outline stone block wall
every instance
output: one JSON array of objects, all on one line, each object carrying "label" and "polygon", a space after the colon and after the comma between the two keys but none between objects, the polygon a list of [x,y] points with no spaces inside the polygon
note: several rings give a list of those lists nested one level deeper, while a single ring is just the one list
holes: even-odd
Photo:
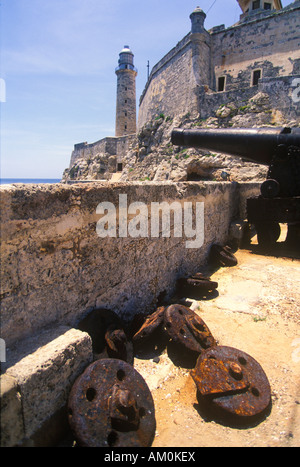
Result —
[{"label": "stone block wall", "polygon": [[[257,86],[248,87],[241,90],[229,90],[224,92],[214,93],[208,93],[204,86],[198,87],[199,114],[202,119],[206,119],[210,117],[218,114],[218,109],[229,104],[233,104],[236,111],[252,112],[252,110],[249,106],[249,102],[260,94],[265,95],[266,103],[264,110],[266,113],[266,125],[270,125],[271,121],[267,118],[267,114],[280,115],[282,119],[289,123],[295,121],[297,126],[299,123],[299,103],[292,94],[296,94],[300,81],[300,75],[287,76],[272,78],[262,78],[259,82]],[[277,123],[280,118],[276,118],[276,126],[284,125],[284,123]],[[244,122],[242,126],[250,126]]]},{"label": "stone block wall", "polygon": [[[290,97],[291,91],[287,90],[283,80],[299,76],[300,59],[299,52],[299,35],[300,3],[298,0],[283,10],[269,12],[268,16],[258,17],[254,16],[246,22],[240,22],[233,26],[226,29],[222,26],[213,28],[204,34],[188,34],[164,57],[154,66],[140,100],[138,124],[138,130],[157,115],[163,113],[165,117],[172,117],[186,113],[193,114],[198,112],[202,117],[206,118],[213,115],[212,110],[209,116],[203,109],[203,97],[201,93],[207,93],[208,101],[212,99],[211,94],[215,95],[217,100],[224,100],[230,92],[235,93],[230,96],[231,100],[240,100],[244,97],[248,98],[259,90],[272,94],[272,87],[268,85],[268,81],[273,80],[272,84],[280,89],[275,80],[281,80],[282,92],[287,92]],[[286,104],[284,110],[288,117],[290,111],[290,119],[294,118],[294,105],[290,101],[290,107]],[[224,76],[224,92],[218,92],[218,80]],[[258,84],[253,85],[253,74],[256,70],[260,72]],[[280,108],[280,104],[274,99],[275,108]]]},{"label": "stone block wall", "polygon": [[21,341],[12,351],[7,353],[7,363],[5,367],[5,373],[0,375],[1,419],[1,447],[39,447],[56,446],[68,434],[67,402],[71,388],[77,378],[93,359],[92,342],[89,335],[78,330],[59,325]]},{"label": "stone block wall", "polygon": [[122,162],[130,146],[136,138],[135,134],[118,137],[107,137],[94,143],[83,143],[75,144],[71,157],[69,168],[64,171],[63,178],[64,181],[81,180],[109,179],[117,170],[117,165]]},{"label": "stone block wall", "polygon": [[[2,212],[1,277],[1,337],[5,340],[7,348],[50,326],[75,326],[79,320],[92,309],[100,307],[110,308],[126,319],[130,319],[135,313],[154,311],[160,293],[172,294],[178,278],[198,271],[205,266],[210,246],[215,242],[227,242],[231,220],[245,217],[245,199],[259,192],[259,184],[253,183],[238,184],[226,182],[220,183],[215,182],[147,183],[136,182],[111,184],[99,183],[68,185],[18,185],[1,187]],[[95,212],[100,202],[109,202],[118,208],[120,194],[127,194],[128,206],[135,202],[143,202],[150,209],[150,203],[155,202],[204,202],[204,243],[200,249],[186,249],[186,238],[167,237],[153,238],[149,237],[101,238],[97,235],[96,226],[101,216]]]},{"label": "stone block wall", "polygon": [[106,137],[96,142],[88,144],[89,143],[83,143],[75,144],[74,149],[71,156],[70,165],[70,169],[74,165],[77,160],[82,159],[86,160],[90,158],[94,158],[97,154],[102,153],[107,153],[110,155],[117,155],[117,145],[118,139],[114,137]]},{"label": "stone block wall", "polygon": [[292,75],[297,73],[300,59],[299,54],[299,37],[300,5],[295,9],[275,11],[267,17],[252,20],[246,23],[240,23],[223,31],[212,33],[212,66],[216,80],[212,84],[212,89],[217,89],[216,82],[219,76],[226,76],[226,91],[248,87],[252,86],[252,74],[254,70],[261,70],[261,78],[273,78]]},{"label": "stone block wall", "polygon": [[190,35],[188,35],[157,64],[153,69],[145,90],[141,97],[140,102],[138,121],[138,131],[146,123],[150,121],[156,115],[164,114],[166,117],[189,112],[196,110],[197,106],[195,91],[196,84],[196,80],[193,67],[193,49]]}]

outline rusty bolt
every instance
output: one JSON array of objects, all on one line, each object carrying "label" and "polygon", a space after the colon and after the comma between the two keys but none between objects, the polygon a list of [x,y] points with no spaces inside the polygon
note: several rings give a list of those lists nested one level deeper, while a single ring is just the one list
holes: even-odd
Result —
[{"label": "rusty bolt", "polygon": [[120,388],[117,383],[112,390],[112,394],[110,399],[110,416],[115,427],[117,426],[121,430],[123,426],[133,429],[137,429],[140,420],[139,413],[136,400],[134,395],[132,391],[124,388]]},{"label": "rusty bolt", "polygon": [[229,363],[229,367],[230,373],[235,379],[242,379],[243,375],[243,372],[241,366],[235,362],[233,362],[233,361]]}]

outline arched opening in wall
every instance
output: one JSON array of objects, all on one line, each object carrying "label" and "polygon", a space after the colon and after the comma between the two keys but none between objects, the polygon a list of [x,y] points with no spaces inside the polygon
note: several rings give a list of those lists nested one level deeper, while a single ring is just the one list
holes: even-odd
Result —
[{"label": "arched opening in wall", "polygon": [[117,172],[122,172],[123,168],[123,164],[122,163],[118,163],[117,166]]}]

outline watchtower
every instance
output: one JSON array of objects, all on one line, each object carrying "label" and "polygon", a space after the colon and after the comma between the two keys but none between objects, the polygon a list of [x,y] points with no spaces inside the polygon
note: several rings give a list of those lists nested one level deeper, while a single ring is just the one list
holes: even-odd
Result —
[{"label": "watchtower", "polygon": [[190,14],[191,26],[190,40],[191,42],[192,51],[193,73],[196,86],[209,85],[210,79],[210,67],[209,65],[211,57],[211,50],[210,46],[211,40],[210,34],[205,29],[204,24],[206,17],[205,13],[199,6]]},{"label": "watchtower", "polygon": [[115,136],[118,137],[136,133],[136,82],[137,70],[134,65],[134,56],[128,45],[125,45],[119,55],[118,66],[115,71],[117,76],[117,90],[116,115]]},{"label": "watchtower", "polygon": [[282,8],[282,4],[281,0],[237,0],[243,12],[241,18],[245,18],[243,17],[256,14],[266,11],[275,10],[281,10]]},{"label": "watchtower", "polygon": [[202,33],[205,31],[204,26],[204,22],[206,18],[206,15],[202,9],[198,6],[191,14],[190,16],[191,22],[191,30],[192,34],[198,33]]}]

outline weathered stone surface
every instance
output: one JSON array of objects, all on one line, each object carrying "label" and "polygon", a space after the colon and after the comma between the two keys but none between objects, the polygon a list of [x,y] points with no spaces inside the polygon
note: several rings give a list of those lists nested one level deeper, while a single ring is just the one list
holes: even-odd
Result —
[{"label": "weathered stone surface", "polygon": [[74,149],[72,152],[69,168],[64,171],[62,179],[67,181],[78,180],[110,180],[112,176],[118,169],[118,162],[121,162],[126,153],[135,143],[135,135],[127,135],[129,136],[115,137],[108,137],[91,144],[83,143],[75,144]]},{"label": "weathered stone surface", "polygon": [[0,383],[1,397],[0,401],[1,407],[1,447],[9,447],[17,445],[24,436],[23,417],[22,411],[21,396],[17,381],[14,377],[5,374],[0,376]]},{"label": "weathered stone surface", "polygon": [[[207,260],[208,250],[212,242],[227,242],[230,222],[235,218],[245,218],[245,198],[259,193],[259,183],[236,184],[227,182],[177,182],[144,182],[108,184],[100,182],[67,186],[63,184],[45,185],[1,186],[1,195],[3,206],[2,214],[1,275],[1,336],[5,339],[8,350],[14,343],[39,332],[46,326],[58,323],[73,327],[89,311],[98,307],[110,308],[125,319],[131,319],[136,312],[152,312],[160,293],[172,294],[178,276],[195,273]],[[151,238],[150,231],[148,237],[111,237],[101,238],[97,235],[96,226],[101,216],[95,212],[98,204],[104,201],[112,203],[118,212],[120,194],[127,195],[128,206],[135,201],[145,203],[150,217],[152,202],[180,202],[182,207],[185,202],[205,202],[204,226],[204,242],[201,248],[187,249],[185,237],[173,237],[173,226],[169,237]]]},{"label": "weathered stone surface", "polygon": [[[195,179],[195,174],[191,172],[190,165],[195,159],[201,168],[195,173],[199,180],[221,180],[224,169],[232,181],[259,180],[263,177],[263,168],[247,163],[240,164],[236,159],[220,154],[208,165],[202,157],[208,155],[199,151],[180,152],[170,144],[170,129],[175,126],[181,127],[190,126],[211,128],[226,127],[299,126],[299,71],[300,67],[298,30],[300,13],[300,4],[297,0],[284,8],[266,10],[261,8],[248,12],[235,24],[227,28],[223,24],[206,31],[203,22],[203,17],[191,16],[192,30],[153,67],[140,100],[137,135],[132,135],[126,140],[118,142],[118,138],[107,138],[92,144],[83,143],[76,145],[71,157],[70,167],[62,174],[65,180],[111,179],[116,163],[109,160],[109,155],[114,155],[123,166],[122,180],[166,180],[181,181]],[[118,118],[125,126],[125,112],[122,108],[122,118],[117,110]],[[127,92],[131,92],[126,83]],[[130,109],[128,115],[134,114]]]},{"label": "weathered stone surface", "polygon": [[[28,439],[36,433],[48,419],[65,405],[71,388],[75,380],[92,360],[92,344],[89,335],[80,331],[59,326],[53,329],[32,337],[17,346],[11,353],[13,358],[23,357],[7,369],[5,377],[12,377],[17,382],[22,402],[22,412],[24,423],[24,437]],[[5,434],[11,442],[14,437],[19,437],[18,442],[22,441],[20,430],[17,436],[17,431],[12,435],[13,426],[7,424],[5,428],[9,431]],[[15,400],[7,406],[16,418],[18,412],[15,408]],[[9,355],[8,364],[12,363]]]},{"label": "weathered stone surface", "polygon": [[278,113],[273,112],[268,95],[259,93],[247,101],[247,105],[243,106],[236,102],[232,102],[227,105],[222,105],[215,111],[215,116],[204,119],[193,115],[182,115],[172,119],[166,117],[153,120],[145,125],[137,135],[139,151],[128,151],[123,161],[123,171],[120,181],[147,180],[153,181],[168,180],[176,182],[181,181],[211,180],[222,181],[227,180],[239,182],[248,181],[263,181],[267,174],[267,167],[257,163],[244,161],[240,158],[193,148],[176,147],[170,143],[171,133],[174,128],[203,128],[210,129],[222,127],[256,127],[274,124],[280,126],[287,124]]},{"label": "weathered stone surface", "polygon": [[[132,135],[122,153],[117,156],[122,162],[122,171],[119,181],[203,181],[208,180],[222,181],[227,180],[239,182],[248,181],[263,181],[267,174],[267,167],[258,163],[245,161],[240,158],[193,148],[176,147],[171,144],[171,133],[174,128],[204,128],[208,129],[233,127],[232,128],[299,126],[299,121],[291,120],[288,113],[278,107],[274,106],[274,101],[269,93],[259,91],[255,93],[253,89],[242,96],[228,94],[226,98],[223,93],[212,96],[211,101],[207,102],[207,113],[204,104],[201,108],[201,114],[191,112],[173,118],[161,114],[144,125],[136,136]],[[98,156],[87,159],[86,152],[75,161],[71,170],[74,174],[74,179],[88,180],[98,176],[94,170],[97,164]],[[104,175],[108,179],[112,176],[111,169],[107,169]],[[286,93],[282,90],[278,94],[279,98]],[[88,166],[88,171],[82,168]],[[66,179],[70,179],[70,172]]]},{"label": "weathered stone surface", "polygon": [[[239,22],[228,28],[217,27],[207,31],[203,30],[203,34],[188,34],[154,66],[140,100],[138,126],[139,130],[156,115],[162,113],[173,118],[181,114],[198,112],[202,118],[213,117],[212,112],[218,109],[217,103],[226,107],[217,115],[223,118],[229,117],[231,99],[238,101],[252,97],[258,90],[269,94],[274,109],[282,110],[287,118],[294,118],[298,115],[297,104],[291,98],[291,85],[293,77],[299,72],[299,48],[297,31],[300,13],[299,2],[291,2],[290,6],[278,11],[264,11],[262,16],[252,15],[248,21]],[[254,71],[261,71],[260,79],[254,85],[253,76]],[[219,78],[224,79],[224,87],[220,90],[218,86]]]}]

